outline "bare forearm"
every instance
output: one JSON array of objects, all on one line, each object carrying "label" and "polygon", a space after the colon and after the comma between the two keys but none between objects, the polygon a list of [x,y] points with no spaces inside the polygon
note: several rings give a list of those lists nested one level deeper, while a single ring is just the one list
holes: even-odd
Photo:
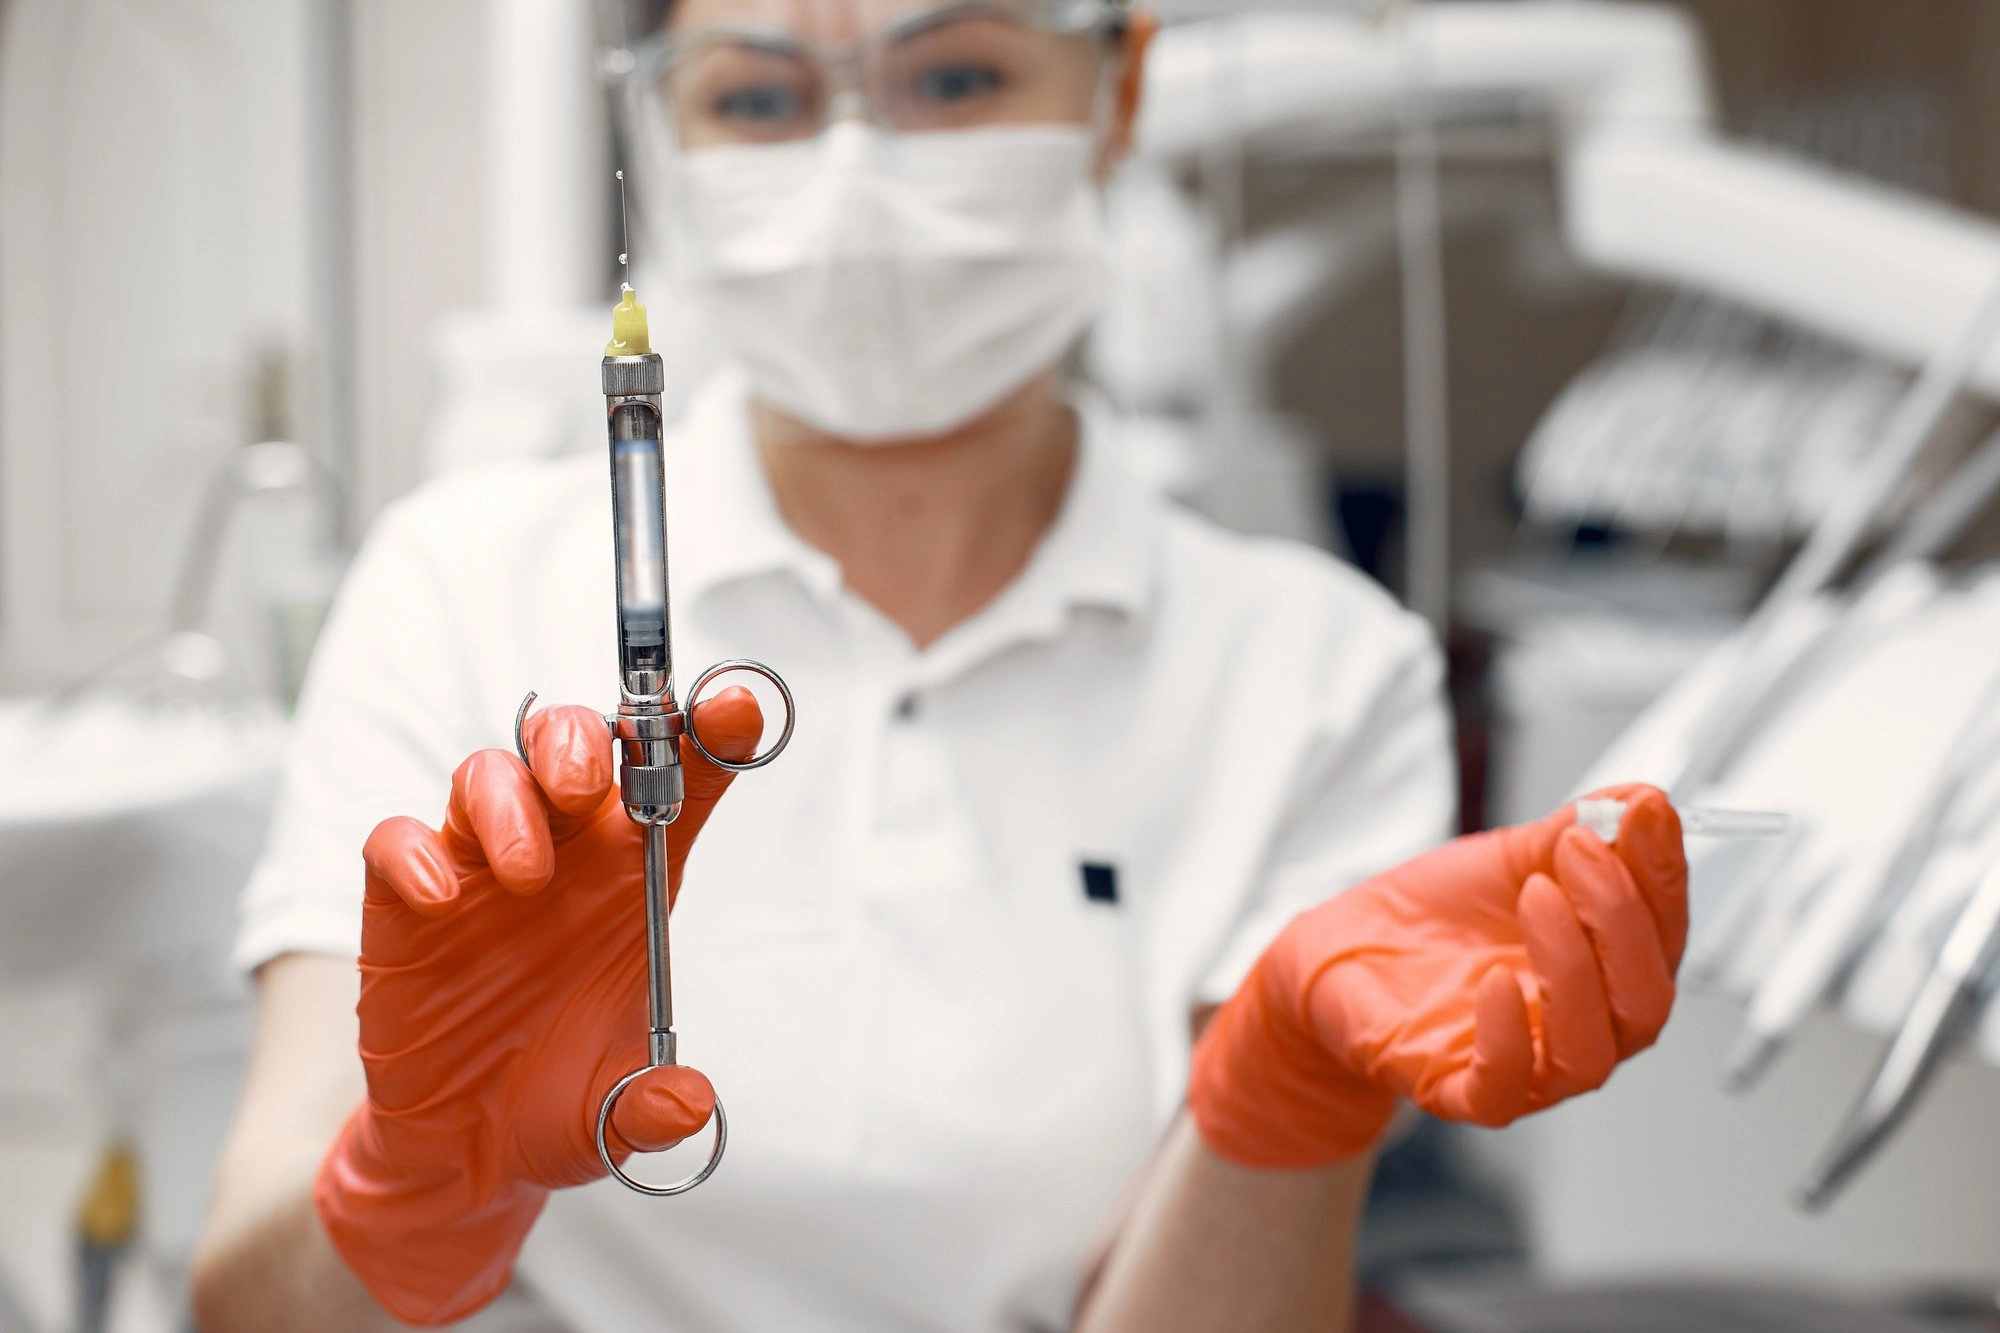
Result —
[{"label": "bare forearm", "polygon": [[202,1333],[265,1333],[276,1328],[311,1333],[400,1329],[338,1256],[313,1207],[312,1188],[320,1160],[365,1089],[356,1049],[354,963],[350,960],[291,953],[268,964],[259,975],[259,1029],[239,1111],[219,1164],[210,1210],[196,1253],[191,1294]]},{"label": "bare forearm", "polygon": [[1167,1136],[1076,1325],[1076,1333],[1285,1333],[1337,1333],[1350,1327],[1354,1300],[1354,1241],[1372,1167],[1372,1157],[1310,1172],[1259,1170],[1234,1165],[1209,1151],[1184,1114]]},{"label": "bare forearm", "polygon": [[298,1189],[242,1217],[213,1226],[197,1258],[192,1293],[197,1324],[206,1333],[259,1333],[280,1328],[301,1333],[366,1333],[407,1327],[386,1313],[342,1261],[317,1218],[308,1189]]}]

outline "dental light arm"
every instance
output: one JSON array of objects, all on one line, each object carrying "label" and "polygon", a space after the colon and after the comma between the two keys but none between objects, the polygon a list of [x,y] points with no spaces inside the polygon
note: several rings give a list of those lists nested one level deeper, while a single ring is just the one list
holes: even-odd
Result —
[{"label": "dental light arm", "polygon": [[[1674,135],[1611,128],[1576,136],[1565,155],[1564,217],[1569,236],[1583,258],[1606,267],[1709,291],[1847,341],[1862,350],[1906,365],[1939,357],[1969,324],[2000,273],[2000,227],[1961,211],[1774,152],[1729,146],[1700,135]],[[1993,345],[1976,361],[1967,384],[1990,395],[2000,394],[2000,345]]]},{"label": "dental light arm", "polygon": [[[1966,213],[1778,153],[1729,144],[1712,132],[1712,102],[1695,25],[1669,7],[1556,0],[1516,3],[1469,2],[1419,6],[1401,26],[1424,50],[1425,92],[1441,120],[1511,109],[1541,110],[1558,122],[1565,235],[1580,258],[1606,269],[1692,287],[1797,323],[1902,364],[1931,360],[1966,325],[2000,269],[2000,227]],[[1173,164],[1223,141],[1342,139],[1395,126],[1401,61],[1396,31],[1356,18],[1271,14],[1167,31],[1155,45],[1139,151]],[[2000,346],[1979,361],[1969,385],[2000,395]]]},{"label": "dental light arm", "polygon": [[[1697,32],[1677,11],[1661,6],[1579,3],[1562,0],[1516,3],[1469,0],[1463,3],[1418,6],[1406,19],[1408,40],[1421,45],[1424,59],[1424,91],[1440,121],[1526,106],[1553,110],[1579,127],[1643,126],[1682,132],[1704,129],[1710,121],[1712,100]],[[1404,69],[1397,30],[1351,16],[1265,13],[1163,32],[1149,56],[1149,88],[1136,139],[1143,154],[1169,159],[1191,158],[1220,141],[1301,135],[1320,129],[1343,137],[1395,128]]]}]

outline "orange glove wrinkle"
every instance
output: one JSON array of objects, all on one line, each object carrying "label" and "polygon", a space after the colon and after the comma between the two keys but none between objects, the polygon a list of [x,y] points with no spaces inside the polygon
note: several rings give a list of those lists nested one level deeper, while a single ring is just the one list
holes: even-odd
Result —
[{"label": "orange glove wrinkle", "polygon": [[[626,817],[614,787],[610,737],[599,713],[560,707],[531,717],[524,736],[534,771],[507,751],[481,751],[459,766],[441,831],[409,818],[387,819],[368,839],[361,957],[360,1050],[369,1089],[324,1159],[315,1185],[316,1211],[341,1257],[392,1315],[421,1327],[452,1323],[484,1307],[506,1287],[522,1244],[551,1191],[601,1177],[593,1133],[599,1103],[618,1077],[645,1063],[646,956],[641,830]],[[715,1093],[700,1072],[679,1066],[657,1070],[631,1088],[614,1113],[610,1139],[626,1150],[666,1148],[699,1130],[712,1114]],[[669,885],[676,890],[691,842],[731,779],[682,742],[688,800],[669,837]],[[720,755],[747,758],[761,732],[761,715],[749,691],[730,688],[699,707],[701,735]]]},{"label": "orange glove wrinkle", "polygon": [[1675,973],[1686,938],[1686,871],[1678,819],[1660,791],[1632,785],[1598,794],[1628,803],[1614,848],[1576,826],[1573,806],[1534,823],[1458,839],[1355,887],[1294,918],[1211,1022],[1194,1052],[1189,1108],[1210,1149],[1243,1165],[1277,1168],[1321,1167],[1355,1156],[1378,1139],[1400,1097],[1441,1118],[1497,1126],[1602,1085],[1619,1063],[1654,1042],[1672,1010]]}]

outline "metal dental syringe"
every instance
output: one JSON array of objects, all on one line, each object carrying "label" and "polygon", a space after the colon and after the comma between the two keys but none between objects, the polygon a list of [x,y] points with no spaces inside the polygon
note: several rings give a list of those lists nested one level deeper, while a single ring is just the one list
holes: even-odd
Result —
[{"label": "metal dental syringe", "polygon": [[[769,667],[748,659],[731,659],[710,667],[695,680],[684,701],[676,702],[669,614],[661,395],[664,390],[664,362],[650,347],[645,309],[628,283],[614,314],[614,335],[602,362],[602,387],[606,399],[616,579],[620,698],[617,713],[607,716],[617,751],[621,800],[630,819],[644,829],[644,875],[649,963],[649,1063],[621,1078],[606,1095],[596,1116],[595,1141],[601,1161],[612,1177],[634,1191],[661,1198],[689,1191],[712,1175],[727,1146],[727,1121],[719,1097],[714,1108],[715,1140],[709,1159],[695,1175],[666,1186],[645,1185],[626,1174],[614,1157],[605,1137],[613,1110],[627,1087],[652,1069],[677,1063],[671,987],[667,827],[681,812],[685,790],[679,743],[683,738],[710,763],[734,772],[766,765],[784,749],[793,732],[796,710],[787,684]],[[723,760],[703,745],[690,719],[703,689],[718,677],[739,670],[768,679],[784,700],[785,719],[778,737],[764,752],[744,761]],[[527,761],[522,729],[535,695],[525,698],[516,719],[516,748]]]}]

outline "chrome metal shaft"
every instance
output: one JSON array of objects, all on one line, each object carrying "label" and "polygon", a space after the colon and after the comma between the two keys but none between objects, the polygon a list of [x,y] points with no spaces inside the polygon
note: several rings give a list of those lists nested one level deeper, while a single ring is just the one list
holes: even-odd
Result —
[{"label": "chrome metal shaft", "polygon": [[653,1066],[676,1063],[676,1042],[673,1026],[669,924],[669,904],[667,825],[656,822],[645,829],[644,870],[646,899],[650,1022],[649,1055]]}]

